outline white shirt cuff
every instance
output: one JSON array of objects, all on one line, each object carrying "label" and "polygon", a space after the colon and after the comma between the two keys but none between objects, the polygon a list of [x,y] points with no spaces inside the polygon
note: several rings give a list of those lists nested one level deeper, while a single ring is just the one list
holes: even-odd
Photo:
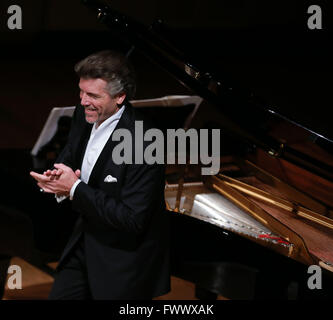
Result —
[{"label": "white shirt cuff", "polygon": [[73,185],[70,191],[70,200],[73,200],[74,193],[77,186],[81,181],[79,178]]}]

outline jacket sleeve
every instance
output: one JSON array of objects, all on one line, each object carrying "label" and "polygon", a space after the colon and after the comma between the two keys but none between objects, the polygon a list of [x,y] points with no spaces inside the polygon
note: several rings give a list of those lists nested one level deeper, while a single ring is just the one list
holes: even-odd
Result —
[{"label": "jacket sleeve", "polygon": [[94,188],[82,182],[77,187],[73,199],[73,209],[87,216],[97,217],[111,227],[120,231],[124,231],[137,234],[144,232],[149,222],[154,210],[154,205],[156,201],[161,202],[164,194],[164,166],[160,165],[133,164],[128,166],[125,176],[124,182],[121,188],[121,195],[120,200],[100,189]]}]

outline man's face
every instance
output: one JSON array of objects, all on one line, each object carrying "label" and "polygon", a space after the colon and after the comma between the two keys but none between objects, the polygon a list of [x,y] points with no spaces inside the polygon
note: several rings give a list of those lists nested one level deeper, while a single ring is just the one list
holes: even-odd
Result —
[{"label": "man's face", "polygon": [[114,114],[119,110],[117,104],[121,104],[125,98],[125,94],[118,95],[117,97],[112,98],[108,92],[106,91],[107,83],[104,79],[87,79],[81,78],[79,83],[81,104],[85,109],[85,115],[87,123],[93,123],[97,122],[97,127],[105,120]]}]

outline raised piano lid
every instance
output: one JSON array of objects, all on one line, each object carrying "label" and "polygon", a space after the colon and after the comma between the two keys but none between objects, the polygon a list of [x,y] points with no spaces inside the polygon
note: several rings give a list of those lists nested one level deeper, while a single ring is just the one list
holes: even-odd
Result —
[{"label": "raised piano lid", "polygon": [[259,100],[251,93],[232,86],[225,81],[221,74],[214,74],[209,70],[214,70],[214,66],[202,68],[188,56],[173,46],[156,31],[158,27],[148,27],[100,2],[92,0],[84,0],[83,3],[92,9],[97,15],[97,19],[108,26],[115,34],[119,36],[119,40],[129,44],[163,68],[189,89],[209,103],[215,106],[221,114],[221,124],[225,133],[246,143],[251,147],[259,148],[272,157],[283,159],[327,180],[333,181],[333,138],[328,132],[319,132],[308,123],[305,125],[296,119],[291,120],[270,106]]}]

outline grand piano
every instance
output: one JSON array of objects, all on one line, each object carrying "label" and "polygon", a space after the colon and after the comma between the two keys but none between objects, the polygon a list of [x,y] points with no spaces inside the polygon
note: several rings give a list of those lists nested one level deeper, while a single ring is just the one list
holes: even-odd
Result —
[{"label": "grand piano", "polygon": [[[149,28],[101,3],[85,0],[84,4],[90,8],[100,22],[104,24],[128,46],[128,54],[139,52],[163,68],[197,97],[203,99],[200,104],[191,103],[175,108],[141,104],[136,105],[144,112],[153,117],[161,130],[172,128],[220,129],[221,138],[220,171],[213,175],[201,175],[202,164],[170,164],[166,166],[166,180],[165,193],[166,205],[171,222],[172,274],[196,284],[196,296],[201,299],[214,299],[219,295],[232,299],[293,299],[332,298],[333,286],[333,143],[331,135],[319,133],[314,129],[286,116],[258,99],[251,93],[229,85],[221,77],[198,65],[159,35],[160,26],[158,22]],[[0,242],[1,254],[4,259],[14,255],[20,256],[51,274],[45,263],[58,258],[71,230],[76,217],[71,211],[67,202],[55,207],[53,197],[39,193],[33,182],[26,175],[26,169],[11,160],[16,158],[15,151],[30,169],[42,170],[49,167],[66,140],[69,125],[68,118],[58,123],[58,133],[37,156],[31,156],[30,151],[11,150],[12,157],[8,157],[8,150],[2,150],[1,164],[1,175],[13,191],[18,184],[22,186],[22,201],[18,202],[14,192],[7,192],[1,201],[2,234],[6,235]],[[311,280],[311,266],[321,273],[316,281]],[[41,207],[50,209],[47,216],[36,209],[35,203],[41,203]],[[19,224],[22,231],[19,238],[10,239]]]}]

